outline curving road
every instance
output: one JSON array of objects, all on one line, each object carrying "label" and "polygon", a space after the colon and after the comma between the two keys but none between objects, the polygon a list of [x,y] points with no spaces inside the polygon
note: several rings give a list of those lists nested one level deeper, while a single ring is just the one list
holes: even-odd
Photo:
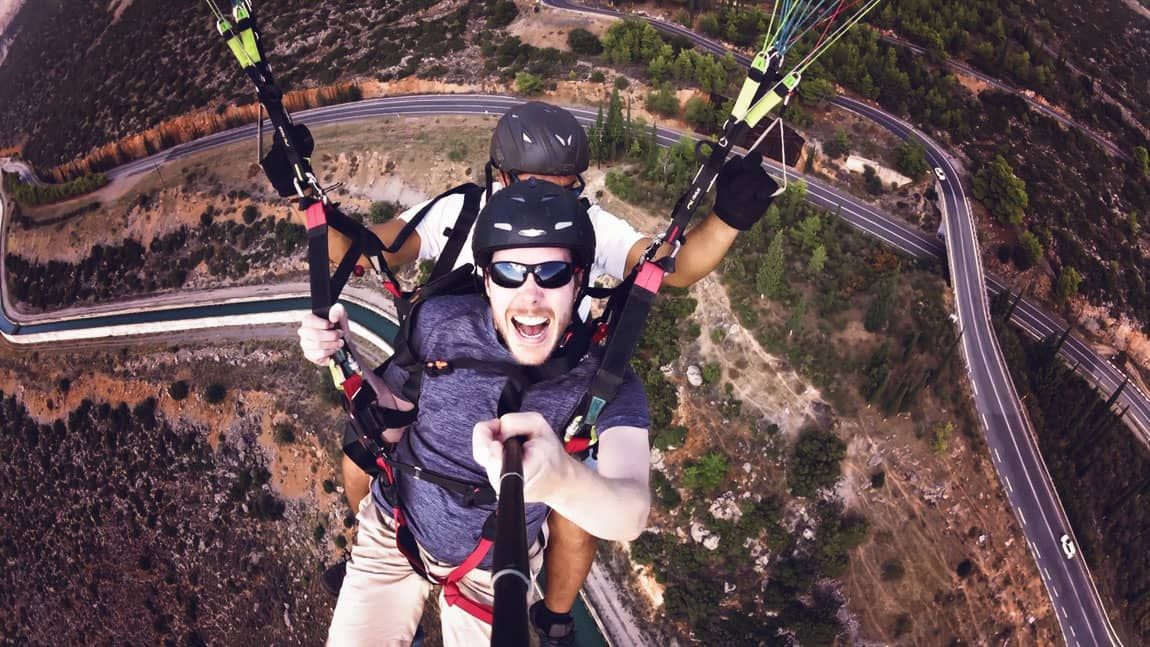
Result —
[{"label": "curving road", "polygon": [[[959,172],[941,147],[910,125],[863,102],[839,96],[833,100],[836,105],[874,121],[903,138],[916,136],[924,143],[931,166],[942,169],[948,180],[938,182],[942,203],[946,250],[956,300],[963,350],[978,410],[987,434],[987,442],[1012,507],[1021,524],[1046,587],[1066,642],[1072,645],[1121,644],[1105,612],[1083,557],[1065,559],[1058,538],[1073,533],[1037,446],[1034,430],[1016,393],[990,321],[986,286],[973,218]],[[731,53],[744,65],[750,64],[750,58],[729,50],[678,25],[643,16],[656,29],[686,38],[702,49],[721,55]],[[622,15],[609,10],[585,8],[562,0],[544,0],[558,8],[615,16]],[[862,206],[850,199],[856,210]]]}]

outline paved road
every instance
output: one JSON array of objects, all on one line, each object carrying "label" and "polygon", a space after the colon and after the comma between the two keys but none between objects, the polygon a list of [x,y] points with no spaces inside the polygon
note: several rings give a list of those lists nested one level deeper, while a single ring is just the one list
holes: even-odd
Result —
[{"label": "paved road", "polygon": [[[923,141],[931,167],[941,168],[948,180],[938,182],[944,217],[946,255],[950,260],[951,281],[955,291],[964,354],[976,400],[996,469],[1027,538],[1068,645],[1119,644],[1082,556],[1069,560],[1063,556],[1059,538],[1064,534],[1074,535],[1037,447],[1034,431],[1015,391],[990,322],[986,284],[972,215],[959,173],[944,150],[920,132],[900,120],[865,103],[839,96],[834,103],[880,124],[904,139],[913,134]],[[675,24],[646,17],[642,18],[659,30],[689,39],[699,47],[720,55],[727,53],[725,48]],[[620,15],[605,9],[587,9],[563,0],[547,0],[548,4],[570,10]],[[857,211],[863,206],[850,198],[841,204],[852,204]],[[735,53],[741,64],[749,64],[749,57]]]}]

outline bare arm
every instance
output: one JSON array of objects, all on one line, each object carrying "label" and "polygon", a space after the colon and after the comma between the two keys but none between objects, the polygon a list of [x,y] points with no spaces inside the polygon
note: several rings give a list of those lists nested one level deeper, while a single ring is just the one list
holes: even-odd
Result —
[{"label": "bare arm", "polygon": [[[372,371],[364,371],[364,378],[372,387],[376,394],[377,406],[387,409],[392,409],[404,412],[414,409],[413,404],[394,394],[382,379]],[[383,439],[389,443],[396,443],[400,441],[407,428],[408,427],[387,428],[383,434]]]},{"label": "bare arm", "polygon": [[[410,263],[418,257],[421,243],[419,232],[413,231],[399,251],[393,254],[385,253],[384,257],[390,267],[395,268]],[[328,234],[328,251],[331,262],[335,263],[345,255],[351,246],[351,241],[347,236],[329,227]],[[406,223],[401,218],[395,218],[390,221],[372,226],[371,230],[378,236],[385,246],[390,246]],[[367,257],[361,257],[359,263],[365,267],[370,267]]]},{"label": "bare arm", "polygon": [[607,540],[631,541],[638,537],[646,526],[650,509],[649,468],[650,453],[647,430],[633,427],[616,427],[602,433],[600,440],[598,472],[592,470],[582,463],[568,457],[562,486],[545,503],[592,535]]},{"label": "bare arm", "polygon": [[[345,307],[337,302],[331,309],[329,314],[330,320],[325,320],[308,311],[302,318],[298,332],[301,348],[306,358],[317,365],[325,366],[336,351],[345,348],[359,362],[354,349],[349,342],[345,344],[345,340],[349,340],[348,330],[349,326]],[[363,377],[376,393],[377,406],[402,411],[410,411],[414,405],[395,395],[381,378],[372,371],[364,371]],[[385,431],[384,437],[387,442],[398,442],[405,428],[391,428]]]},{"label": "bare arm", "polygon": [[603,539],[628,541],[637,537],[645,528],[650,508],[649,475],[649,450],[647,430],[634,427],[615,427],[601,433],[598,471],[593,471],[567,454],[557,436],[543,417],[534,411],[508,414],[476,425],[473,435],[473,454],[477,462],[484,467],[493,486],[498,490],[502,463],[502,443],[508,439],[517,436],[525,437],[523,467],[525,500],[545,503],[592,535]]},{"label": "bare arm", "polygon": [[[676,259],[676,271],[666,277],[665,284],[674,287],[688,287],[711,273],[719,264],[737,237],[739,231],[723,222],[719,217],[712,213],[685,234],[686,241],[683,245]],[[627,268],[633,268],[640,261],[644,252],[651,242],[651,238],[643,238],[634,244],[628,254]],[[663,244],[656,255],[656,260],[669,254],[672,248],[671,244]]]}]

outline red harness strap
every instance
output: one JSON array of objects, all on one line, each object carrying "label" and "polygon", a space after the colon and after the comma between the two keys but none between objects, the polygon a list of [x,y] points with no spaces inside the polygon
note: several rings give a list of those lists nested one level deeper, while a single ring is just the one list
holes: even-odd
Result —
[{"label": "red harness strap", "polygon": [[420,556],[418,545],[406,524],[406,519],[401,507],[397,506],[393,510],[393,516],[396,522],[396,531],[397,545],[400,551],[407,559],[415,572],[429,581],[442,586],[445,600],[449,606],[457,606],[474,617],[488,624],[492,624],[493,614],[493,607],[481,604],[464,596],[458,584],[464,577],[481,563],[493,544],[492,540],[483,536],[477,545],[461,564],[454,569],[445,577],[440,578],[428,572]]},{"label": "red harness strap", "polygon": [[492,606],[483,605],[464,596],[460,590],[458,584],[468,573],[479,565],[488,552],[493,542],[486,538],[482,538],[474,549],[464,561],[440,581],[447,604],[453,606],[458,606],[463,610],[474,617],[488,624],[492,624],[493,614]]}]

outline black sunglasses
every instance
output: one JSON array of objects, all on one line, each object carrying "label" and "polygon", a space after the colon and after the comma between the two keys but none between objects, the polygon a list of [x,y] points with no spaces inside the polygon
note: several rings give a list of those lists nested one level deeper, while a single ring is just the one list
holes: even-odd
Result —
[{"label": "black sunglasses", "polygon": [[575,272],[573,263],[562,261],[551,261],[534,264],[528,264],[506,261],[492,262],[488,268],[488,274],[496,285],[506,288],[518,288],[524,284],[528,275],[534,275],[535,281],[540,288],[551,289],[562,287],[568,284],[573,278]]}]

